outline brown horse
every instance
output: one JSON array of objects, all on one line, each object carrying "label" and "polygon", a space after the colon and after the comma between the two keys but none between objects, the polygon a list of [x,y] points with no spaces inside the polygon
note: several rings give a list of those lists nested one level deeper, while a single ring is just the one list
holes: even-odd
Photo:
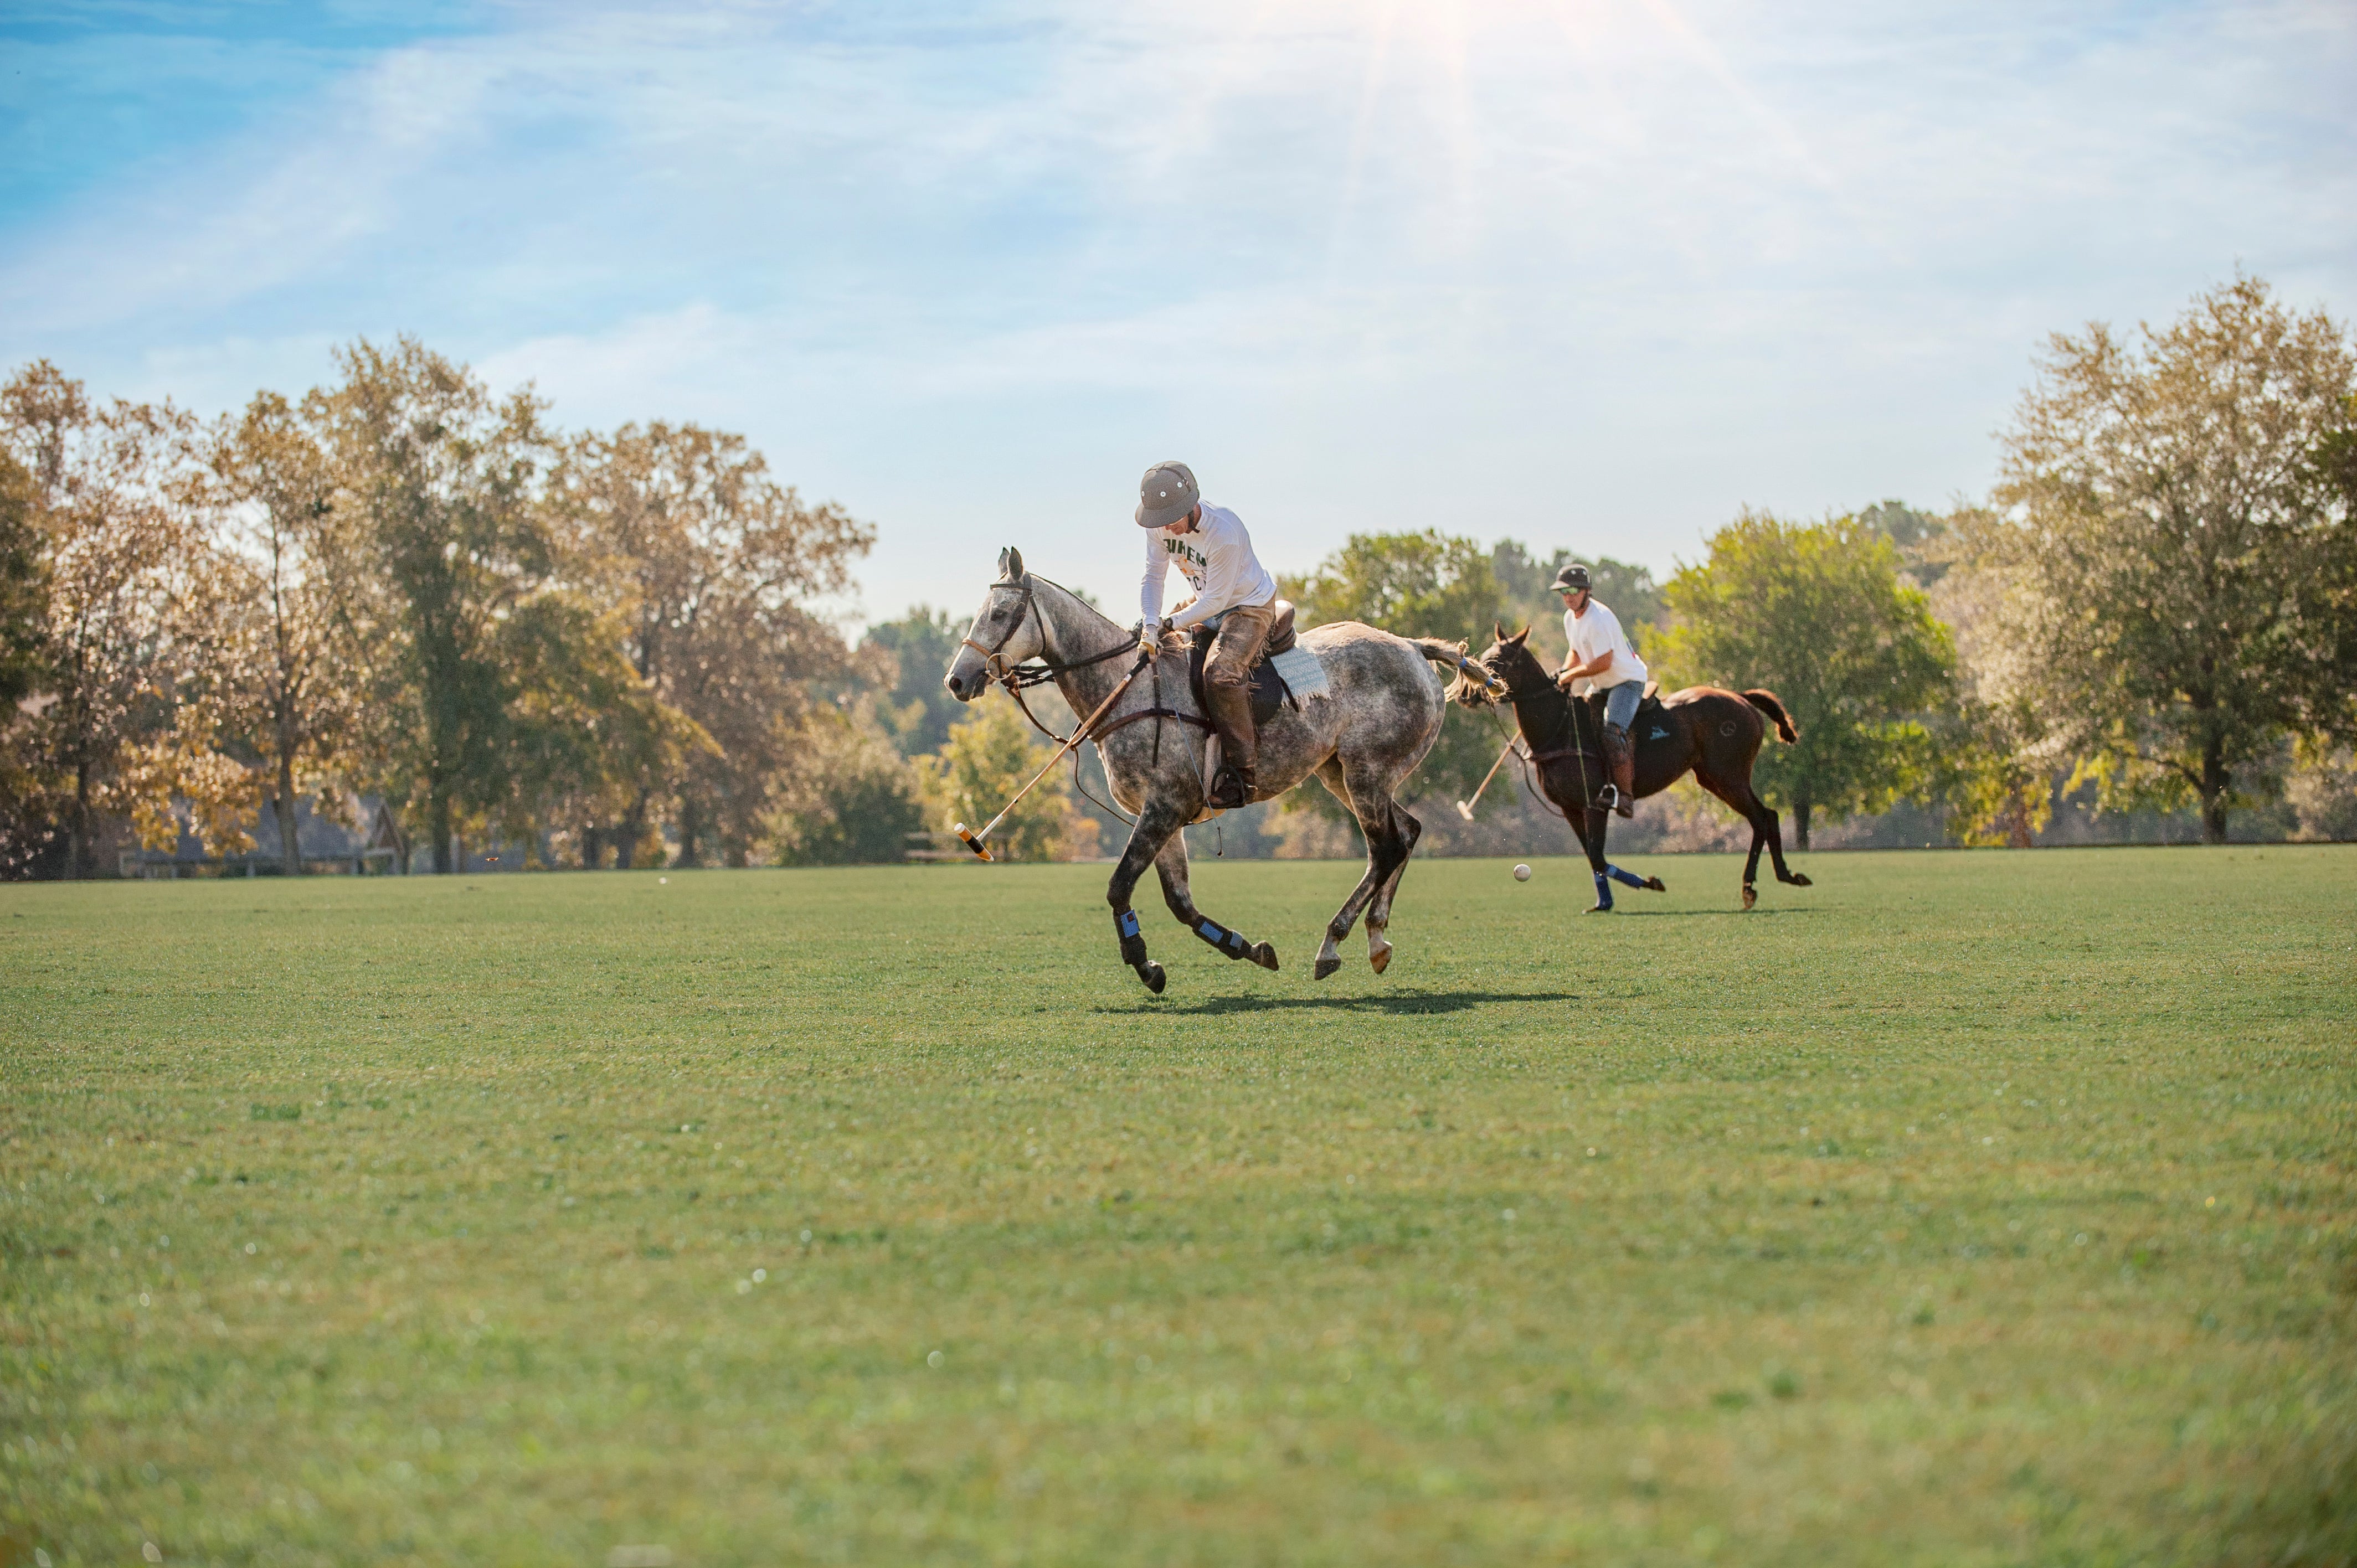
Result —
[{"label": "brown horse", "polygon": [[[1782,743],[1796,742],[1797,730],[1777,696],[1764,689],[1737,693],[1701,685],[1682,690],[1641,711],[1632,726],[1637,798],[1657,794],[1691,770],[1703,788],[1744,816],[1754,833],[1743,875],[1742,905],[1747,911],[1756,904],[1755,877],[1762,846],[1768,849],[1778,881],[1806,887],[1811,879],[1786,867],[1778,814],[1759,799],[1749,777],[1770,718]],[[1607,863],[1604,848],[1611,811],[1596,800],[1607,783],[1602,741],[1601,696],[1580,702],[1564,693],[1527,645],[1529,628],[1510,636],[1499,626],[1495,641],[1478,662],[1507,693],[1501,698],[1474,682],[1459,679],[1450,694],[1469,707],[1510,702],[1543,792],[1569,821],[1589,859],[1598,894],[1595,913],[1612,908],[1611,882],[1663,891],[1658,877],[1641,879]]]}]

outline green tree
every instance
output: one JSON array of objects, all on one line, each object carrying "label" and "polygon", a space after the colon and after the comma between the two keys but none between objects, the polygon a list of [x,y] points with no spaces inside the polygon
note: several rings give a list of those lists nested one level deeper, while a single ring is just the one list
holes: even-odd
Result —
[{"label": "green tree", "polygon": [[1567,646],[1562,633],[1562,597],[1551,588],[1556,573],[1575,560],[1589,565],[1593,596],[1614,611],[1641,657],[1646,656],[1650,637],[1655,633],[1664,612],[1661,589],[1647,568],[1599,555],[1588,556],[1564,548],[1543,559],[1532,555],[1521,542],[1505,539],[1493,547],[1492,566],[1503,601],[1502,616],[1512,630],[1523,624],[1534,628],[1534,639],[1544,649],[1543,656],[1558,663]]},{"label": "green tree", "polygon": [[821,706],[805,721],[799,748],[801,765],[771,823],[773,856],[783,865],[889,864],[905,858],[911,836],[924,828],[924,781],[920,767],[903,757],[864,705],[845,711]]},{"label": "green tree", "polygon": [[382,652],[368,708],[377,763],[390,797],[423,804],[435,869],[452,871],[454,833],[461,818],[481,820],[506,804],[509,683],[496,647],[501,624],[553,579],[558,561],[541,494],[556,451],[528,391],[499,400],[464,368],[403,337],[389,351],[362,339],[339,353],[342,383],[314,395],[313,416],[324,433],[338,487],[337,507],[352,509],[351,548],[332,564],[339,614],[357,643]]},{"label": "green tree", "polygon": [[[1465,642],[1476,650],[1486,643],[1503,602],[1491,551],[1471,539],[1428,530],[1420,532],[1352,535],[1311,574],[1280,579],[1280,591],[1297,606],[1297,624],[1303,628],[1351,619],[1403,636],[1426,636]],[[1409,788],[1461,794],[1489,768],[1501,744],[1493,723],[1452,703],[1446,711],[1442,733]],[[1342,809],[1324,789],[1298,789],[1284,798],[1283,808],[1340,816]]]},{"label": "green tree", "polygon": [[[1046,761],[1053,748],[1039,738],[1010,701],[995,689],[953,727],[928,769],[928,809],[941,830],[961,821],[977,831],[997,813]],[[1000,859],[1034,860],[1085,858],[1098,852],[1098,825],[1078,811],[1071,796],[1068,768],[1060,767],[1027,795],[992,837],[993,853]]]},{"label": "green tree", "polygon": [[946,612],[920,605],[912,607],[900,618],[870,626],[860,644],[861,663],[872,664],[878,654],[890,658],[890,683],[881,695],[879,716],[905,757],[934,752],[946,741],[950,728],[960,717],[961,706],[944,687],[943,677],[963,638],[963,625]]},{"label": "green tree", "polygon": [[1852,518],[1803,526],[1749,510],[1711,537],[1707,561],[1683,568],[1665,586],[1665,600],[1676,619],[1663,646],[1662,666],[1680,682],[1774,690],[1795,721],[1798,745],[1765,747],[1757,764],[1762,794],[1792,812],[1797,843],[1806,849],[1814,815],[1879,811],[1901,796],[1928,789],[1932,760],[1924,714],[1948,698],[1953,670],[1953,646],[1921,591],[1900,581],[1897,549],[1887,536]]},{"label": "green tree", "polygon": [[2346,737],[2357,724],[2350,695],[2357,667],[2357,528],[2332,459],[2351,433],[2357,366],[2343,329],[2324,313],[2289,313],[2260,280],[2240,277],[2197,298],[2179,319],[2132,346],[2098,323],[2078,337],[2059,334],[2006,435],[1997,503],[2018,518],[2010,557],[2026,587],[2012,633],[2035,652],[2032,691],[2042,707],[2067,725],[2082,779],[2093,779],[2105,805],[2197,806],[2207,842],[2223,843],[2231,807],[2275,793],[2287,737]]},{"label": "green tree", "polygon": [[46,826],[40,779],[27,755],[34,718],[19,705],[44,683],[48,607],[47,576],[33,478],[16,459],[0,450],[0,877],[21,875],[29,858],[44,840]]}]

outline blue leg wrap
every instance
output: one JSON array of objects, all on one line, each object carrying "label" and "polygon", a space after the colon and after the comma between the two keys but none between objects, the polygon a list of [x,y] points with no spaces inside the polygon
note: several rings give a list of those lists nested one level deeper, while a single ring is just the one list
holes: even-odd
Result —
[{"label": "blue leg wrap", "polygon": [[1594,875],[1598,908],[1609,909],[1614,908],[1609,878],[1605,873],[1598,873]]},{"label": "blue leg wrap", "polygon": [[1631,874],[1614,865],[1610,865],[1606,868],[1609,876],[1624,885],[1636,888],[1643,889],[1647,886],[1645,880]]},{"label": "blue leg wrap", "polygon": [[1135,967],[1146,962],[1146,949],[1141,932],[1139,919],[1134,909],[1117,912],[1114,917],[1123,961]]},{"label": "blue leg wrap", "polygon": [[1250,944],[1237,932],[1222,927],[1208,918],[1200,918],[1194,929],[1197,935],[1232,960],[1242,959],[1250,952]]}]

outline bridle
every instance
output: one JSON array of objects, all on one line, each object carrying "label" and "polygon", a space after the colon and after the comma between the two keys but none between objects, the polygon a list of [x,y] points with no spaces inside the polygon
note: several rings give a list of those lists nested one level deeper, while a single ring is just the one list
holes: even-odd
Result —
[{"label": "bridle", "polygon": [[[1105,662],[1141,646],[1141,635],[1134,630],[1123,641],[1103,651],[1081,660],[1058,664],[1046,659],[1046,627],[1038,608],[1034,584],[1043,581],[1069,594],[1063,585],[1028,571],[1019,581],[993,585],[1016,589],[1022,595],[1023,607],[994,646],[986,647],[970,638],[961,639],[961,646],[983,654],[987,678],[1005,688],[1032,727],[1059,746],[1071,748],[1074,786],[1083,797],[1121,821],[1130,820],[1114,806],[1097,798],[1082,780],[1078,750],[1071,742],[1079,737],[1059,736],[1034,714],[1024,697],[1024,691],[1053,682],[1060,674]],[[1039,622],[1042,652],[1038,661],[1006,662],[1003,653],[1028,619]],[[1178,716],[1160,707],[1158,701],[1154,708],[1103,727],[1093,738],[1100,740],[1113,729],[1141,716]]]},{"label": "bridle", "polygon": [[[1132,632],[1124,641],[1103,652],[1080,660],[1060,664],[1045,659],[1046,636],[1044,621],[1038,609],[1034,582],[1043,581],[1068,593],[1061,585],[1028,572],[1018,582],[994,585],[1019,591],[1024,607],[995,645],[987,648],[970,638],[961,639],[961,646],[983,654],[987,677],[1005,687],[1022,704],[1021,691],[1049,682],[1060,674],[1109,660],[1140,645],[1139,633]],[[1003,653],[1028,619],[1040,627],[1042,652],[1037,663],[1027,660],[1009,665]],[[1033,725],[1058,740],[1062,740],[1033,719]]]}]

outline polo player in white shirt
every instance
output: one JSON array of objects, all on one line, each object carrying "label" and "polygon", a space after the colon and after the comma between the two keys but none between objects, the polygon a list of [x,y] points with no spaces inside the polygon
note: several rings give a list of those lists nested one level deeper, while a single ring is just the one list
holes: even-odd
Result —
[{"label": "polo player in white shirt", "polygon": [[[1254,554],[1248,532],[1232,510],[1202,502],[1196,478],[1187,465],[1174,461],[1157,465],[1144,475],[1135,521],[1149,532],[1141,592],[1142,638],[1157,640],[1163,631],[1208,624],[1216,630],[1204,671],[1206,707],[1221,741],[1222,767],[1207,795],[1208,805],[1226,810],[1250,803],[1256,791],[1256,738],[1248,689],[1249,672],[1267,641],[1275,619],[1276,583]],[[1161,603],[1167,573],[1175,564],[1189,584],[1193,594],[1162,620]]]},{"label": "polo player in white shirt", "polygon": [[1557,683],[1577,699],[1600,689],[1605,694],[1604,746],[1613,809],[1624,818],[1631,815],[1633,798],[1633,750],[1629,729],[1641,701],[1649,673],[1612,610],[1591,597],[1589,569],[1577,562],[1562,569],[1551,586],[1563,596],[1566,607],[1565,625],[1569,650]]}]

